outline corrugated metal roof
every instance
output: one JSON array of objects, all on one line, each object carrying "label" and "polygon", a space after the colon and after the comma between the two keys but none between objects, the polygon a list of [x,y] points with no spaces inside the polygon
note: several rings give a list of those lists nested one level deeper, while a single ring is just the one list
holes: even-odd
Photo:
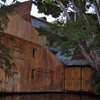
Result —
[{"label": "corrugated metal roof", "polygon": [[56,55],[57,58],[66,65],[68,64],[72,57],[66,57],[63,55],[61,55],[61,51],[59,51]]},{"label": "corrugated metal roof", "polygon": [[90,65],[85,58],[83,59],[75,59],[71,60],[72,58],[72,56],[68,57],[66,57],[63,55],[61,55],[61,51],[59,51],[59,48],[61,47],[48,47],[47,45],[48,50],[57,52],[56,55],[57,58],[66,65],[73,65],[71,66],[76,65]]},{"label": "corrugated metal roof", "polygon": [[49,27],[50,26],[46,24],[48,23],[45,23],[39,20],[32,18],[32,23],[35,28],[39,28],[41,26]]},{"label": "corrugated metal roof", "polygon": [[[72,55],[71,57],[66,57],[63,55],[61,55],[61,51],[59,51],[59,48],[61,47],[48,47],[47,45],[48,50],[57,52],[56,55],[57,58],[66,65],[90,65],[86,60],[86,59],[81,60],[83,59],[79,60],[81,59],[77,60],[76,59],[70,60],[72,59]],[[47,25],[48,24],[44,22],[37,19],[33,17],[32,19],[32,23],[34,27],[39,28],[39,26],[41,26],[50,27]]]},{"label": "corrugated metal roof", "polygon": [[48,47],[47,45],[48,50],[57,52],[55,56],[62,62],[66,65],[68,64],[72,57],[66,57],[63,55],[61,55],[61,51],[59,51],[59,48],[61,47]]},{"label": "corrugated metal roof", "polygon": [[53,47],[45,46],[49,49],[48,50],[52,51],[59,52],[59,48],[61,47]]},{"label": "corrugated metal roof", "polygon": [[91,65],[87,62],[88,61],[84,59],[82,60],[74,60],[68,61],[70,62],[66,65]]}]

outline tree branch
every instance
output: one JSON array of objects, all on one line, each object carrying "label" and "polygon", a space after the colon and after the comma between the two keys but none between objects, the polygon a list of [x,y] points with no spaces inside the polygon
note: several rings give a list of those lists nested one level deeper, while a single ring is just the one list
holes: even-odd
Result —
[{"label": "tree branch", "polygon": [[92,67],[96,67],[95,66],[94,60],[90,57],[92,56],[88,54],[85,50],[81,44],[78,44],[78,45],[82,51],[82,53],[88,62],[89,62]]},{"label": "tree branch", "polygon": [[[53,34],[53,33],[43,29],[38,28],[40,29],[37,29],[38,31],[43,33],[48,33],[46,34],[42,34],[43,35],[53,35],[57,36],[58,39],[63,41],[67,41],[66,37],[61,36],[57,34]],[[41,34],[40,32],[40,36]]]},{"label": "tree branch", "polygon": [[74,1],[71,2],[78,16],[81,17],[80,13],[78,9],[74,3],[72,2]]},{"label": "tree branch", "polygon": [[69,21],[71,19],[70,16],[65,7],[60,0],[56,0],[56,1],[60,6],[61,10],[62,8],[64,12],[68,19]]},{"label": "tree branch", "polygon": [[55,5],[55,6],[60,8],[61,7],[56,4],[52,2],[51,3],[51,4]]},{"label": "tree branch", "polygon": [[97,5],[98,4],[97,0],[93,1],[95,2],[96,6],[95,8],[97,17],[99,22],[99,28],[100,26],[100,11]]}]

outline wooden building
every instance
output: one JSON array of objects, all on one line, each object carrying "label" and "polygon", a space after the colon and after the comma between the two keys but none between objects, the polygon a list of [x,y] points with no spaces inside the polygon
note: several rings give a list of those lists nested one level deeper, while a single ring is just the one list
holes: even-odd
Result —
[{"label": "wooden building", "polygon": [[[73,54],[73,56],[71,57],[64,57],[59,50],[59,46],[55,42],[51,48],[48,43],[46,43],[48,50],[52,52],[62,63],[64,67],[64,75],[63,73],[64,79],[64,91],[82,91],[87,92],[89,91],[91,82],[90,83],[91,68],[90,64],[89,64],[81,53]],[[32,21],[35,28],[39,28],[39,25],[43,26],[48,27],[48,25],[46,21],[39,19],[41,18],[37,18],[33,16],[32,17]],[[35,22],[35,26],[34,24]]]},{"label": "wooden building", "polygon": [[22,3],[15,7],[14,8],[15,11],[13,16],[9,16],[9,22],[7,30],[5,30],[6,36],[9,36],[14,38],[14,41],[9,40],[9,39],[5,41],[1,41],[9,47],[11,48],[11,52],[10,53],[13,59],[11,62],[13,66],[11,71],[14,72],[14,71],[19,73],[13,75],[15,76],[7,78],[9,77],[7,76],[6,76],[3,70],[0,70],[0,81],[1,79],[2,83],[0,83],[0,91],[13,92],[27,92],[46,91],[63,91],[64,89],[64,70],[61,62],[47,49],[45,44],[46,42],[46,41],[45,37],[41,36],[38,36],[39,33],[38,32],[34,27],[32,24],[32,17],[30,16],[30,12],[32,3],[31,1],[27,1],[27,2]]},{"label": "wooden building", "polygon": [[91,67],[82,54],[78,53],[79,54],[74,54],[73,57],[67,58],[65,58],[56,54],[59,52],[59,48],[54,48],[48,47],[48,49],[47,50],[46,43],[46,38],[43,36],[38,36],[39,32],[38,34],[37,28],[39,27],[39,24],[43,26],[47,26],[47,22],[35,17],[31,16],[30,15],[32,1],[28,1],[22,3],[17,6],[13,7],[15,11],[13,16],[9,16],[9,24],[7,30],[5,31],[6,35],[14,38],[14,41],[9,40],[3,41],[2,42],[11,48],[11,53],[10,53],[13,59],[11,62],[13,66],[11,71],[14,72],[18,72],[18,74],[14,74],[14,76],[13,77],[9,77],[5,75],[4,71],[0,69],[0,79],[3,83],[0,83],[0,91],[13,92],[29,92],[58,91],[88,91],[90,88],[90,83],[86,80],[90,80],[91,68]]},{"label": "wooden building", "polygon": [[65,91],[81,91],[88,92],[91,88],[90,89],[91,81],[90,76],[92,71],[91,68],[90,64],[89,64],[81,53],[76,53],[78,54],[74,54],[72,58],[67,65],[64,65],[65,75],[65,79],[64,77],[65,83]]},{"label": "wooden building", "polygon": [[71,57],[65,57],[62,55],[60,55],[60,52],[58,48],[50,47],[47,48],[61,61],[64,67],[64,91],[74,91],[81,92],[79,91],[83,92],[87,92],[92,89],[91,88],[90,86],[91,84],[91,79],[90,77],[92,72],[91,67],[90,65],[81,53],[73,54],[73,56]]}]

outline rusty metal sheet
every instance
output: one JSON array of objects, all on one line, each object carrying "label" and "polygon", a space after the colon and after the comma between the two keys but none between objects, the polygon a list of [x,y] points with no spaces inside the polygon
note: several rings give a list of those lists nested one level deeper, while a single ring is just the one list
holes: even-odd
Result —
[{"label": "rusty metal sheet", "polygon": [[67,64],[70,65],[90,65],[85,59],[83,60],[72,60]]}]

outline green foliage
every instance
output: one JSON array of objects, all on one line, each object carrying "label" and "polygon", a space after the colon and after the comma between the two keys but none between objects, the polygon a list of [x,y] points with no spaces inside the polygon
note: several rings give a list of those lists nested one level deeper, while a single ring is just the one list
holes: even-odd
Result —
[{"label": "green foliage", "polygon": [[[78,17],[77,22],[69,21],[66,23],[63,21],[56,20],[54,23],[50,24],[49,23],[49,28],[40,27],[38,30],[39,30],[40,35],[45,35],[49,41],[50,42],[53,44],[55,42],[59,42],[61,47],[60,49],[62,52],[62,54],[66,54],[66,56],[71,56],[73,53],[72,54],[73,50],[77,49],[75,48],[79,48],[79,47],[78,43],[79,44],[83,45],[86,51],[89,52],[91,50],[100,49],[100,40],[98,36],[100,36],[100,34],[98,30],[97,23],[98,25],[97,19],[94,20],[94,17],[92,17],[88,15],[87,18],[90,24],[89,26],[84,18],[79,18]],[[91,37],[94,41],[89,45],[87,47],[84,41],[85,40],[89,40]],[[95,36],[93,38],[93,36],[95,32]]]},{"label": "green foliage", "polygon": [[[63,13],[63,10],[56,6],[54,4],[58,5],[56,1],[58,0],[34,0],[33,3],[37,6],[38,10],[38,13],[44,13],[46,15],[53,15],[51,16],[56,18],[59,17],[60,14]],[[74,4],[75,2],[76,8],[77,6],[80,10],[81,8],[81,11],[85,13],[86,12],[88,8],[90,8],[93,3],[93,0],[78,0],[73,0]],[[72,2],[72,0],[60,0],[66,8],[70,7],[67,5],[71,4],[69,3]],[[88,4],[87,6],[87,2],[89,2]],[[79,2],[79,1],[80,1],[80,5]]]},{"label": "green foliage", "polygon": [[46,3],[49,3],[51,1],[49,0],[45,0]]},{"label": "green foliage", "polygon": [[[12,77],[15,75],[13,74],[18,74],[18,72],[11,72],[13,73],[8,73],[8,77]],[[13,79],[14,79],[15,78],[13,78]]]},{"label": "green foliage", "polygon": [[[51,15],[56,18],[57,17],[59,16],[62,11],[62,10],[54,5],[50,2],[49,3],[47,2],[51,0],[34,0],[33,3],[37,6],[38,10],[38,13],[44,13],[46,15]],[[53,1],[53,2],[57,4],[56,1]],[[46,2],[45,3],[45,1],[46,1]],[[56,13],[56,11],[57,11],[57,12]]]},{"label": "green foliage", "polygon": [[[10,63],[10,59],[12,59],[11,55],[9,54],[10,52],[10,48],[5,45],[4,42],[5,41],[8,39],[13,40],[11,37],[6,37],[5,34],[5,30],[7,29],[9,20],[8,15],[12,16],[13,14],[13,10],[14,12],[13,7],[14,6],[17,4],[11,6],[7,6],[3,4],[1,4],[0,11],[0,68],[4,69],[4,70],[7,76],[8,74],[8,76],[11,75],[11,70],[12,64]],[[7,1],[5,0],[1,0],[5,3]],[[14,2],[15,0],[12,1]]]},{"label": "green foliage", "polygon": [[[96,6],[100,7],[100,3],[96,4],[95,4],[94,0],[73,0],[74,3],[75,5],[79,10],[77,20],[76,22],[73,22],[73,14],[70,12],[69,14],[71,18],[71,20],[67,22],[56,20],[54,23],[50,24],[49,23],[49,28],[40,27],[38,30],[40,35],[45,35],[51,44],[55,43],[53,42],[58,42],[60,45],[60,49],[65,56],[71,56],[73,55],[73,51],[76,52],[82,51],[79,45],[82,45],[86,52],[86,53],[90,54],[88,53],[92,50],[99,50],[100,48],[100,30],[97,19],[96,15],[94,15],[90,14],[90,15],[85,13],[91,6],[93,3]],[[45,13],[43,14],[47,15],[51,14],[54,17],[56,18],[57,17],[64,11],[64,9],[60,9],[56,6],[54,6],[58,3],[56,1],[58,0],[53,0],[51,3],[50,0],[34,0],[34,4],[37,5],[38,8],[40,13]],[[100,72],[97,72],[96,69],[92,75],[91,74],[92,82],[91,80],[92,84],[91,87],[97,87],[97,92],[100,92]],[[60,0],[66,8],[67,9],[69,4],[73,1],[72,0]],[[91,43],[90,40],[90,39],[92,39]],[[55,3],[55,5],[52,4]],[[100,52],[98,52],[99,53],[100,55]],[[88,1],[88,5],[87,3]],[[51,5],[51,9],[50,7]],[[84,16],[85,14],[85,18]]]},{"label": "green foliage", "polygon": [[91,68],[92,70],[91,77],[90,75],[91,79],[91,84],[92,90],[90,91],[94,92],[97,91],[95,92],[100,93],[100,72],[97,71],[96,68]]}]

